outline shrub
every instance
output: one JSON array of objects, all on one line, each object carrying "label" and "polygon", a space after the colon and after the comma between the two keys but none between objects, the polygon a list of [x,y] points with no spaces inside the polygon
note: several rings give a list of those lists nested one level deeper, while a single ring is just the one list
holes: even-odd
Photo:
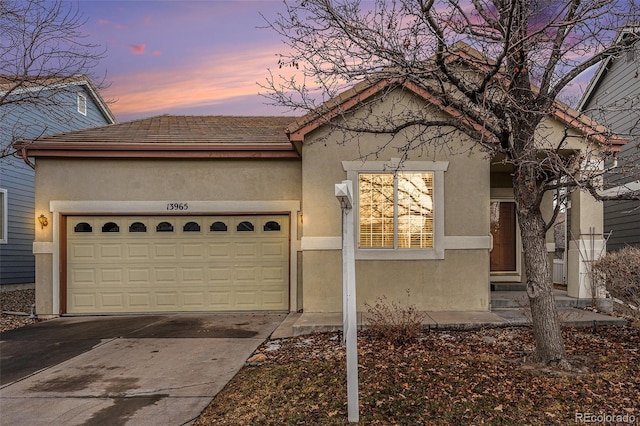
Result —
[{"label": "shrub", "polygon": [[[402,307],[400,303],[393,301],[389,302],[385,295],[377,298],[373,305],[365,304],[367,315],[366,322],[367,328],[373,337],[380,339],[394,345],[400,346],[415,341],[420,335],[422,331],[422,325],[426,315],[422,312],[418,311],[415,305],[411,304]],[[410,291],[407,289],[407,298],[410,299]]]},{"label": "shrub", "polygon": [[595,273],[594,275],[600,284],[604,285],[609,293],[614,299],[621,306],[624,313],[628,314],[640,321],[640,283],[640,247],[628,247],[609,253],[594,262],[592,266]]}]

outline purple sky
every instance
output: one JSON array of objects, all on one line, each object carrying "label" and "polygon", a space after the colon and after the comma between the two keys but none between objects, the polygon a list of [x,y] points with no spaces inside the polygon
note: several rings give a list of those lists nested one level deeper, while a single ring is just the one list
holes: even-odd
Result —
[{"label": "purple sky", "polygon": [[271,17],[283,6],[280,1],[263,0],[253,1],[223,1],[219,0],[199,1],[95,1],[81,0],[78,7],[87,21],[85,29],[90,41],[107,47],[107,57],[101,61],[99,73],[106,70],[109,88],[102,92],[104,99],[117,101],[109,106],[120,122],[160,114],[261,115],[293,114],[266,104],[266,99],[258,95],[261,90],[256,83],[265,81],[269,68],[277,68],[277,53],[284,48],[279,36],[272,31],[257,27],[265,25],[260,13]]},{"label": "purple sky", "polygon": [[[277,54],[286,48],[274,30],[261,28],[266,23],[260,14],[272,19],[284,6],[280,0],[177,0],[169,1],[147,0],[127,1],[81,0],[78,7],[87,21],[85,29],[90,41],[107,47],[107,57],[100,63],[99,75],[105,71],[110,87],[102,92],[104,99],[117,101],[109,105],[119,122],[162,114],[224,115],[297,115],[301,114],[266,104],[267,99],[258,95],[262,89],[257,85],[268,77],[268,68],[277,69]],[[588,75],[571,89],[574,98],[579,96],[588,83]]]}]

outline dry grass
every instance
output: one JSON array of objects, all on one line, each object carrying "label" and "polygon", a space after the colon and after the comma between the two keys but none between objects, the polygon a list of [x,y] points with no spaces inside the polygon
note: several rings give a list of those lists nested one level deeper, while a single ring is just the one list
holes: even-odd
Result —
[{"label": "dry grass", "polygon": [[[476,424],[541,425],[564,425],[573,423],[577,412],[635,415],[636,422],[640,417],[640,329],[629,327],[599,327],[595,333],[590,329],[565,329],[564,336],[569,356],[583,368],[580,373],[566,373],[523,362],[523,357],[534,349],[529,327],[469,331],[431,332],[423,334],[412,343],[399,346],[374,338],[365,331],[359,337],[360,424],[375,425],[401,424],[456,425]],[[267,342],[258,351],[266,355],[266,362],[260,365],[246,366],[211,403],[197,420],[195,425],[347,425],[345,356],[338,333],[317,335]]]}]

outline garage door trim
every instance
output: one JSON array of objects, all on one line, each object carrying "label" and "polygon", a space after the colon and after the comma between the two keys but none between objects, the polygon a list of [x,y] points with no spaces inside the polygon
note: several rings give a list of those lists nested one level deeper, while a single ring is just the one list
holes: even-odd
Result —
[{"label": "garage door trim", "polygon": [[[53,307],[54,316],[65,313],[66,309],[62,299],[64,290],[60,283],[66,283],[65,271],[66,267],[66,230],[63,229],[67,216],[87,215],[109,215],[114,216],[137,215],[172,215],[166,210],[168,204],[176,201],[85,201],[53,200],[49,205],[52,213],[53,251],[52,255]],[[285,214],[289,216],[289,311],[297,311],[297,291],[298,287],[297,278],[297,258],[300,247],[300,241],[298,235],[298,225],[300,218],[300,200],[216,201],[179,201],[188,204],[189,211],[178,211],[173,214],[180,216],[193,215],[271,215]]]}]

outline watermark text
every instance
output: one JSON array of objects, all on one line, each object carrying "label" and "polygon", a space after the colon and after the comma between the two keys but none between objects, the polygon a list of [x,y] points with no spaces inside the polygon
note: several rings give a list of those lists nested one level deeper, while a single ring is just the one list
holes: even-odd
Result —
[{"label": "watermark text", "polygon": [[600,423],[631,424],[636,424],[636,422],[639,418],[633,414],[610,414],[596,413],[576,412],[573,420],[577,423]]}]

